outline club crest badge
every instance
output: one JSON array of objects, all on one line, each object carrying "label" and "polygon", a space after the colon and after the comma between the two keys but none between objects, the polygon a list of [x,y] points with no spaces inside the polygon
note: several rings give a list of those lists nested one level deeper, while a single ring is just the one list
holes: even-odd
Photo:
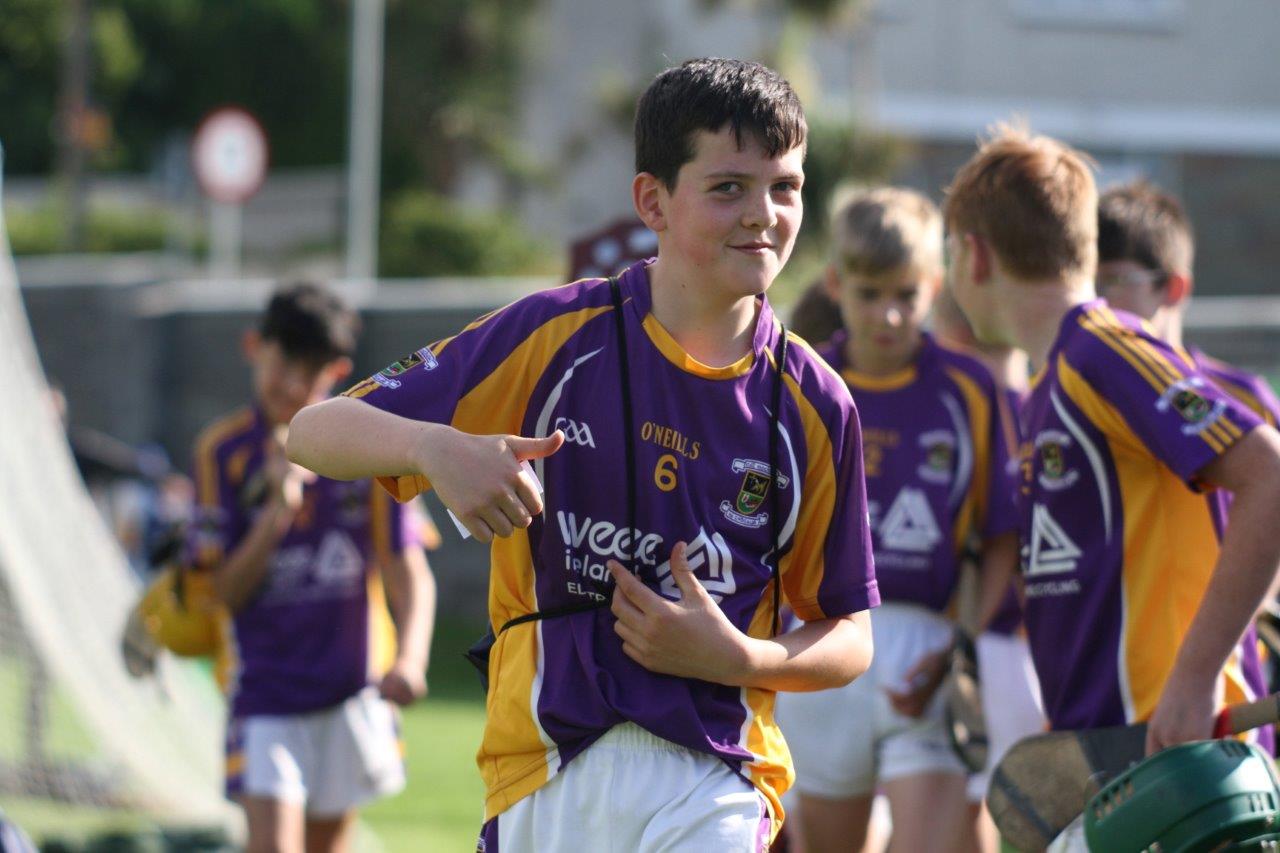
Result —
[{"label": "club crest badge", "polygon": [[1038,479],[1039,484],[1047,490],[1056,491],[1068,488],[1079,479],[1079,471],[1068,467],[1066,452],[1072,443],[1071,437],[1057,430],[1045,430],[1038,435],[1035,442],[1036,451],[1040,460]]},{"label": "club crest badge", "polygon": [[1198,390],[1205,386],[1205,380],[1197,376],[1182,378],[1170,385],[1156,402],[1156,409],[1161,412],[1166,412],[1172,409],[1180,415],[1184,422],[1181,427],[1181,432],[1186,435],[1195,435],[1203,432],[1216,423],[1226,409],[1226,404],[1223,400],[1211,401]]},{"label": "club crest badge", "polygon": [[[727,500],[721,502],[720,508],[723,514],[731,521],[741,526],[752,528],[760,527],[768,522],[768,513],[757,514],[767,497],[773,485],[774,477],[769,465],[754,459],[734,459],[731,468],[733,472],[743,474],[743,479],[737,495],[733,503]],[[789,484],[789,478],[779,472],[777,476],[778,488],[786,488]]]},{"label": "club crest badge", "polygon": [[924,454],[924,461],[918,466],[917,473],[923,479],[929,482],[943,484],[951,481],[955,464],[956,448],[956,438],[952,432],[945,430],[931,430],[920,435],[918,442]]}]

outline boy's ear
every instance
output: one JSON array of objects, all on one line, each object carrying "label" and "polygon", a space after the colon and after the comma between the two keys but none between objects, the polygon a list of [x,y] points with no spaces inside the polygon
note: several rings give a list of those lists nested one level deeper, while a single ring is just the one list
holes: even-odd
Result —
[{"label": "boy's ear", "polygon": [[343,356],[334,359],[328,362],[324,369],[331,384],[336,385],[349,377],[353,370],[353,361],[349,357]]},{"label": "boy's ear", "polygon": [[635,175],[632,190],[634,207],[639,218],[652,231],[659,233],[666,229],[667,225],[663,202],[667,193],[666,188],[658,178],[650,173],[642,172]]},{"label": "boy's ear", "polygon": [[1189,276],[1173,273],[1166,278],[1163,289],[1163,305],[1172,307],[1178,306],[1191,296],[1192,288],[1192,282]]},{"label": "boy's ear", "polygon": [[246,361],[253,362],[261,348],[262,342],[261,336],[257,329],[249,328],[242,333],[241,340],[241,348]]},{"label": "boy's ear", "polygon": [[966,249],[967,261],[970,267],[971,280],[976,283],[984,283],[991,278],[994,270],[994,260],[990,246],[980,235],[972,232],[965,232],[963,239]]}]

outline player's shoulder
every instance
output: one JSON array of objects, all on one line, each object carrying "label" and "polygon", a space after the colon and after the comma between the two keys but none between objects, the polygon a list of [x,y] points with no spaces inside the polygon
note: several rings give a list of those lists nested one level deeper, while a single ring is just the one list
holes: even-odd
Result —
[{"label": "player's shoulder", "polygon": [[971,353],[931,339],[936,357],[936,364],[949,381],[973,383],[984,395],[991,397],[995,395],[997,390],[995,379],[989,368],[979,359]]},{"label": "player's shoulder", "polygon": [[1072,368],[1089,380],[1106,384],[1109,380],[1136,374],[1157,388],[1165,387],[1194,369],[1187,355],[1160,339],[1145,321],[1133,314],[1113,309],[1100,300],[1079,307],[1068,314],[1061,338],[1060,354]]},{"label": "player's shoulder", "polygon": [[255,410],[250,406],[243,406],[217,418],[208,424],[197,434],[195,445],[197,457],[206,458],[219,456],[253,440],[259,431],[259,418]]},{"label": "player's shoulder", "polygon": [[534,292],[482,318],[479,323],[490,317],[501,316],[508,322],[515,322],[535,328],[551,320],[585,310],[589,311],[610,307],[612,300],[608,279],[586,278]]},{"label": "player's shoulder", "polygon": [[787,345],[786,372],[794,381],[801,395],[823,416],[853,410],[854,406],[852,398],[845,382],[821,351],[794,332],[787,330]]}]

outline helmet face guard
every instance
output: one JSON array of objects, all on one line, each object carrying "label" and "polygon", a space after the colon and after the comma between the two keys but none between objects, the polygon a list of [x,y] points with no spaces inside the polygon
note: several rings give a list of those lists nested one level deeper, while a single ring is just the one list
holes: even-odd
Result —
[{"label": "helmet face guard", "polygon": [[1084,814],[1086,838],[1091,851],[1158,851],[1170,853],[1210,850],[1269,849],[1262,843],[1280,839],[1280,788],[1271,758],[1259,747],[1234,740],[1212,740],[1179,745],[1153,755],[1114,779],[1089,801]]}]

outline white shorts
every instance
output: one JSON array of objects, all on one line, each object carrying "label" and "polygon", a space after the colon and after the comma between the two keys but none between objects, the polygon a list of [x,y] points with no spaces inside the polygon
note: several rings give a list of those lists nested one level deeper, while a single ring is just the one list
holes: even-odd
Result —
[{"label": "white shorts", "polygon": [[631,722],[615,726],[547,783],[485,824],[476,849],[481,853],[585,853],[644,853],[662,851],[725,851],[729,853],[766,853],[771,835],[770,815],[762,794],[715,756],[692,751],[655,736]]},{"label": "white shorts", "polygon": [[988,739],[988,762],[985,770],[970,777],[968,784],[968,799],[975,803],[985,799],[991,771],[1014,743],[1026,736],[1043,732],[1046,728],[1040,692],[1027,641],[1022,635],[1005,635],[988,632],[979,636],[975,644],[978,663],[979,683]]},{"label": "white shorts", "polygon": [[904,690],[904,674],[926,653],[948,646],[953,638],[953,625],[940,614],[915,606],[887,602],[871,614],[875,650],[871,666],[865,674],[846,687],[811,693],[779,693],[775,715],[790,747],[797,776],[795,786],[802,793],[828,799],[841,799],[872,794],[877,783],[934,772],[965,774],[965,768],[951,748],[943,723],[941,690],[920,718],[906,717],[893,710],[885,689]]},{"label": "white shorts", "polygon": [[369,687],[337,706],[308,714],[281,716],[253,716],[230,721],[227,748],[227,791],[229,797],[258,797],[304,805],[308,816],[336,817],[374,799],[401,791],[406,783],[394,708],[379,696],[376,688]]}]

